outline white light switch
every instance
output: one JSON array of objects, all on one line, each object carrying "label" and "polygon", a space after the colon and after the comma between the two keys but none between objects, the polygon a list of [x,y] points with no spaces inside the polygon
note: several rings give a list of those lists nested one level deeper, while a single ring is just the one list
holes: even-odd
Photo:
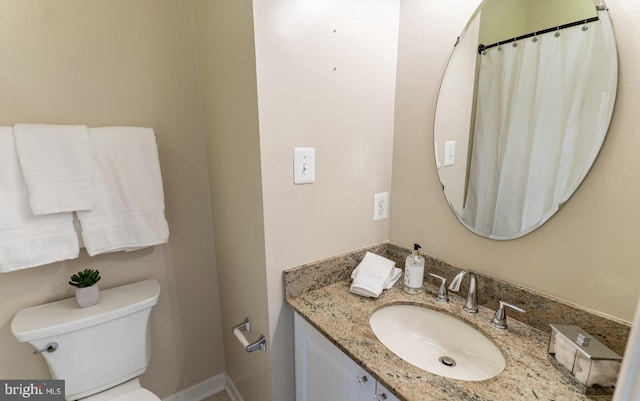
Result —
[{"label": "white light switch", "polygon": [[315,150],[311,147],[296,147],[294,150],[294,184],[304,184],[313,183],[315,180]]},{"label": "white light switch", "polygon": [[374,195],[374,211],[373,220],[376,221],[387,219],[388,215],[388,208],[389,198],[388,191],[384,193],[379,193]]},{"label": "white light switch", "polygon": [[451,166],[455,164],[455,149],[456,141],[447,141],[446,140],[445,145],[444,166]]}]

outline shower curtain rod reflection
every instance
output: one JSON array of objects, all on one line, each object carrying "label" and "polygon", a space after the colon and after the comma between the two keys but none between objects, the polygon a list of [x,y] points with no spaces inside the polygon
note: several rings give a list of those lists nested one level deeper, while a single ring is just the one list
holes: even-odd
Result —
[{"label": "shower curtain rod reflection", "polygon": [[523,35],[488,45],[479,44],[478,49],[478,53],[482,55],[482,51],[486,50],[490,48],[528,38],[538,35],[556,31],[568,28],[585,24],[590,22],[599,21],[599,16],[594,17],[583,20],[573,22],[535,32]]}]

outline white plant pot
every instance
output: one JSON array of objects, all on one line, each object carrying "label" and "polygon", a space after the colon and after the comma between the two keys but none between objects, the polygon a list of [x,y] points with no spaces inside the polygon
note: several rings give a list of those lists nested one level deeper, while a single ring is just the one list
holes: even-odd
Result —
[{"label": "white plant pot", "polygon": [[78,305],[83,308],[97,304],[99,300],[100,291],[98,285],[93,285],[93,286],[81,288],[77,288],[75,292],[76,300]]}]

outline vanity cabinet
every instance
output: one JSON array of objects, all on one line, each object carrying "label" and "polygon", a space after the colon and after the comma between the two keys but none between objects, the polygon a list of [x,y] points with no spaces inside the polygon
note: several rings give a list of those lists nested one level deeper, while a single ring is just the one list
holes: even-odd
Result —
[{"label": "vanity cabinet", "polygon": [[348,401],[370,401],[374,400],[401,401],[380,384],[367,372],[334,345],[301,317],[295,312],[294,317],[296,401],[329,401],[333,400]]}]

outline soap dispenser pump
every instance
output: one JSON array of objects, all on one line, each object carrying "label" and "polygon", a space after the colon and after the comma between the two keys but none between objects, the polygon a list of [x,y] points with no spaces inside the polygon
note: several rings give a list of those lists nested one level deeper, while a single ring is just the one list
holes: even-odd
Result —
[{"label": "soap dispenser pump", "polygon": [[404,291],[410,294],[418,294],[422,292],[423,288],[425,259],[417,253],[421,247],[419,244],[415,244],[412,253],[406,258],[404,276]]}]

